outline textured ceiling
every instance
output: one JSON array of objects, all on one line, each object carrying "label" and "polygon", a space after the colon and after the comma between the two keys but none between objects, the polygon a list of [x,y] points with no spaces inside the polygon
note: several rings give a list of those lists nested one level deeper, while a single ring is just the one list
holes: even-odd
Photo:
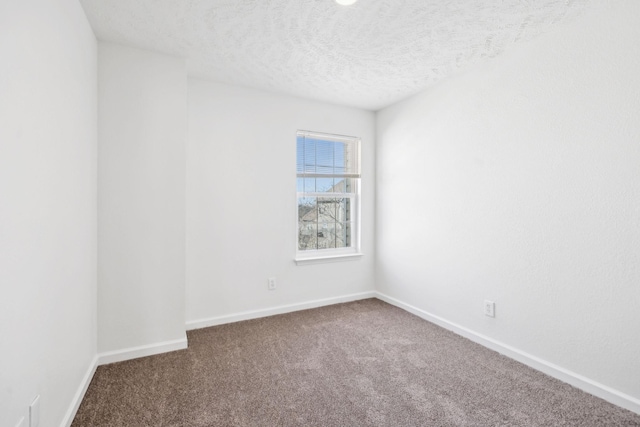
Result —
[{"label": "textured ceiling", "polygon": [[497,55],[519,42],[529,40],[557,25],[575,19],[599,0],[361,0],[351,7],[338,6],[333,0],[80,0],[99,39],[186,57],[190,75],[230,83],[375,110],[405,98],[460,70]]}]

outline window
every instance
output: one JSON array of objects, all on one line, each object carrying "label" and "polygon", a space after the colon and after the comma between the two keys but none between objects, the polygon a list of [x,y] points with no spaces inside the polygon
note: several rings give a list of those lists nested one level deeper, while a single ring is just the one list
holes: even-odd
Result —
[{"label": "window", "polygon": [[297,259],[329,258],[353,255],[359,252],[360,159],[360,138],[303,131],[298,131],[296,164],[297,174]]}]

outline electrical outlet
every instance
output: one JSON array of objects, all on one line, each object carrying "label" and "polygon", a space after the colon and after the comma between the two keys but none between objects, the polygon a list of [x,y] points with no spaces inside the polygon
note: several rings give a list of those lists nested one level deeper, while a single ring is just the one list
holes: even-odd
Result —
[{"label": "electrical outlet", "polygon": [[39,395],[35,397],[29,408],[29,427],[38,427],[39,425],[40,409],[40,397]]},{"label": "electrical outlet", "polygon": [[276,283],[276,278],[274,277],[272,277],[268,279],[268,289],[271,290],[275,290],[277,286]]},{"label": "electrical outlet", "polygon": [[495,302],[487,300],[485,300],[484,303],[484,314],[489,317],[495,317]]}]

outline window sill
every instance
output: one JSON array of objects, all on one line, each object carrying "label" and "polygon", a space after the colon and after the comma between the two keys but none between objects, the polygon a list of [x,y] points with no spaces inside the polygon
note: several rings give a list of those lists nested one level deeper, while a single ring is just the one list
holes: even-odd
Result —
[{"label": "window sill", "polygon": [[348,261],[357,260],[364,255],[361,253],[348,253],[346,254],[322,255],[306,257],[296,257],[294,260],[297,265],[304,265],[325,263],[332,262]]}]

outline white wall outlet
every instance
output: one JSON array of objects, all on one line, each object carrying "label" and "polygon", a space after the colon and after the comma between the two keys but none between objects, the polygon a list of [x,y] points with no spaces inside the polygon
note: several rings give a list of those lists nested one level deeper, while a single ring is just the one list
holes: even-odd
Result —
[{"label": "white wall outlet", "polygon": [[39,427],[40,409],[40,397],[38,394],[35,398],[29,407],[29,427]]},{"label": "white wall outlet", "polygon": [[276,283],[276,279],[275,277],[271,277],[269,278],[268,279],[268,289],[271,290],[275,290],[277,286]]},{"label": "white wall outlet", "polygon": [[489,317],[495,317],[495,302],[487,300],[485,300],[484,303],[484,314]]},{"label": "white wall outlet", "polygon": [[18,422],[15,427],[24,427],[24,417],[21,417],[19,421]]}]

